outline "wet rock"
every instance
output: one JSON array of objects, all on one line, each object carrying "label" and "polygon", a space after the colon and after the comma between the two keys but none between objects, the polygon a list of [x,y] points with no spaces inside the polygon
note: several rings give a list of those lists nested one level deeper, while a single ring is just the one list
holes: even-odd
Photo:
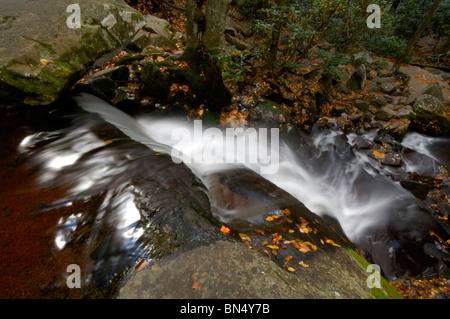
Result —
[{"label": "wet rock", "polygon": [[400,181],[400,185],[404,188],[411,192],[414,196],[420,200],[425,200],[427,197],[429,191],[433,189],[433,187],[429,185],[416,181],[402,180],[404,181]]},{"label": "wet rock", "polygon": [[374,147],[375,145],[373,142],[361,136],[357,136],[352,142],[354,146],[356,146],[357,149],[370,149]]},{"label": "wet rock", "polygon": [[[90,1],[79,1],[75,4],[70,1],[48,1],[30,2],[3,0],[0,20],[8,18],[9,23],[8,28],[0,28],[0,95],[9,100],[16,102],[34,105],[51,104],[77,80],[77,76],[82,73],[91,65],[97,66],[102,65],[120,51],[133,37],[138,30],[143,26],[144,20],[140,14],[120,0],[113,0],[106,3],[98,0]],[[80,24],[77,26],[77,9],[80,14]]]},{"label": "wet rock", "polygon": [[386,123],[382,129],[382,134],[388,134],[397,140],[397,141],[401,142],[408,131],[409,126],[411,122],[407,119],[391,119],[390,121]]}]

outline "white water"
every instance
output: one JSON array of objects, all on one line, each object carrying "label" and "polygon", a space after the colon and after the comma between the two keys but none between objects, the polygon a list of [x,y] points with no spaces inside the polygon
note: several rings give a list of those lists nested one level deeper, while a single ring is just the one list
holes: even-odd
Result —
[{"label": "white water", "polygon": [[[398,208],[403,202],[405,206],[414,196],[383,176],[372,176],[366,170],[367,160],[359,156],[343,157],[336,148],[336,133],[331,132],[316,136],[314,143],[310,146],[317,155],[308,161],[301,159],[298,154],[284,143],[280,141],[279,149],[271,155],[277,158],[278,164],[278,170],[269,174],[260,174],[295,197],[312,211],[319,215],[329,215],[336,218],[349,238],[354,240],[363,234],[365,229],[372,226],[386,224],[393,214],[393,210],[405,211],[408,207]],[[175,119],[144,117],[136,120],[93,96],[84,95],[76,100],[80,106],[90,112],[98,113],[106,120],[120,129],[131,138],[146,145],[155,151],[170,154],[172,148],[180,141],[171,139],[174,130],[182,128],[194,134],[192,125],[184,119],[179,118]],[[212,172],[226,169],[238,165],[243,165],[256,172],[261,173],[261,163],[248,163],[243,157],[235,156],[236,163],[197,163],[189,160],[185,163],[199,178],[203,179]],[[198,142],[194,139],[184,139],[182,149],[191,159],[198,150],[206,149],[212,140]],[[224,155],[235,154],[234,146],[223,142],[225,148]],[[250,139],[250,143],[257,143],[257,135],[251,134],[243,134]],[[314,167],[316,163],[323,162],[319,167]]]}]

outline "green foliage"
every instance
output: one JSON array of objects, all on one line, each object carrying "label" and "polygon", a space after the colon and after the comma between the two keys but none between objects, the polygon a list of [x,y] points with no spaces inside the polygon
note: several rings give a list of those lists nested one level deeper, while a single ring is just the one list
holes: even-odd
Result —
[{"label": "green foliage", "polygon": [[339,65],[344,65],[349,63],[349,58],[345,57],[345,55],[336,51],[330,52],[320,49],[316,52],[324,59],[321,65],[322,71],[323,69],[323,74],[339,82],[341,82],[345,76],[345,73],[339,69]]},{"label": "green foliage", "polygon": [[247,51],[240,51],[234,46],[228,46],[227,48],[223,49],[217,54],[212,57],[216,58],[218,66],[222,69],[222,76],[225,83],[229,82],[238,83],[243,82],[245,78],[246,72],[250,71],[251,67],[251,58],[254,56]]}]

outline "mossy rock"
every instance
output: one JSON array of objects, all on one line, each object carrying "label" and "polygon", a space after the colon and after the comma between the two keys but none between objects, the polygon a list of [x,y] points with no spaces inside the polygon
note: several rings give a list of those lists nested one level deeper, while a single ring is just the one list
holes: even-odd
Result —
[{"label": "mossy rock", "polygon": [[[32,105],[44,105],[53,103],[82,76],[91,65],[98,66],[103,64],[110,59],[126,45],[144,23],[143,16],[120,0],[111,0],[106,5],[104,1],[96,0],[92,1],[80,0],[75,6],[71,0],[52,1],[46,0],[26,3],[9,0],[4,0],[2,4],[2,11],[0,15],[0,21],[8,21],[8,27],[0,29],[0,92],[4,100]],[[70,23],[76,20],[77,11],[79,7],[80,27]]]}]

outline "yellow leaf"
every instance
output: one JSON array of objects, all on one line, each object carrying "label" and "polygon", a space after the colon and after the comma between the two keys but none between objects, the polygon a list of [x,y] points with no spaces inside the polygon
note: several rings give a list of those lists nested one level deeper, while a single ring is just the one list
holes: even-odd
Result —
[{"label": "yellow leaf", "polygon": [[239,234],[240,238],[243,240],[251,241],[251,240],[246,234],[240,233]]},{"label": "yellow leaf", "polygon": [[231,230],[223,225],[222,226],[220,230],[222,233],[226,235],[227,233],[228,235],[230,231]]},{"label": "yellow leaf", "polygon": [[293,232],[294,234],[294,230],[290,229],[287,231],[292,234]]},{"label": "yellow leaf", "polygon": [[40,59],[41,64],[43,64],[45,66],[51,63],[52,63],[52,61],[45,59],[41,58],[43,59]]},{"label": "yellow leaf", "polygon": [[275,245],[267,245],[268,248],[275,249],[279,249],[279,247]]},{"label": "yellow leaf", "polygon": [[165,58],[161,56],[158,56],[157,59],[157,61],[161,62],[166,60],[165,59]]},{"label": "yellow leaf", "polygon": [[272,249],[272,254],[277,255],[277,251],[274,249]]},{"label": "yellow leaf", "polygon": [[266,218],[266,221],[272,221],[275,219],[273,217],[269,216]]},{"label": "yellow leaf", "polygon": [[107,145],[112,143],[114,141],[110,140],[107,140],[102,143],[105,145]]},{"label": "yellow leaf", "polygon": [[334,246],[339,247],[341,246],[335,243],[330,239],[326,238],[325,241],[328,243],[333,245]]},{"label": "yellow leaf", "polygon": [[299,264],[304,267],[306,268],[310,266],[302,261],[300,261]]},{"label": "yellow leaf", "polygon": [[297,270],[295,268],[291,267],[287,267],[287,270],[291,272],[295,272]]}]

